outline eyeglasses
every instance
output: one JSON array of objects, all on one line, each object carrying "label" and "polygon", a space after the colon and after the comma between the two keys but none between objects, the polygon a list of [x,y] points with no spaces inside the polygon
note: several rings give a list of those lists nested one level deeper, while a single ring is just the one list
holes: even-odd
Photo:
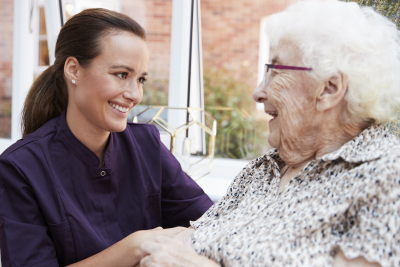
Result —
[{"label": "eyeglasses", "polygon": [[299,67],[283,65],[267,64],[265,64],[264,68],[263,85],[264,86],[266,86],[268,79],[268,74],[269,69],[278,69],[295,70],[302,70],[311,71],[312,69],[313,68]]}]

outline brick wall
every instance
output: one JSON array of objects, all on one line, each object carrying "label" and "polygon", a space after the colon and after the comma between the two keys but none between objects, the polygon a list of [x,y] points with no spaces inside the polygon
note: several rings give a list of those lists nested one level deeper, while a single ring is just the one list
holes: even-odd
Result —
[{"label": "brick wall", "polygon": [[[256,87],[260,22],[263,17],[283,10],[295,0],[237,0],[233,1],[219,0],[201,0],[202,39],[203,49],[203,62],[205,67],[225,68],[232,77],[246,82],[252,88]],[[147,41],[150,53],[149,71],[153,79],[167,80],[169,75],[170,53],[170,43],[172,4],[172,0],[121,0],[122,12],[130,16],[137,21],[147,30]]]},{"label": "brick wall", "polygon": [[[205,67],[225,68],[234,77],[248,83],[250,87],[256,87],[260,22],[263,17],[283,10],[295,0],[238,0],[234,1],[218,0],[201,0],[202,39],[203,49],[203,62]],[[121,0],[122,12],[130,16],[137,21],[147,30],[147,41],[150,53],[149,71],[155,79],[168,79],[170,58],[170,43],[172,4],[172,0]]]},{"label": "brick wall", "polygon": [[121,0],[121,7],[123,13],[133,18],[145,28],[147,36],[147,42],[150,55],[149,68],[150,75],[157,79],[167,80],[169,76],[170,53],[171,31],[172,0]]},{"label": "brick wall", "polygon": [[[232,77],[247,83],[252,90],[256,85],[258,57],[259,33],[260,21],[263,17],[285,9],[293,0],[237,0],[233,1],[221,0],[201,0],[202,39],[203,45],[203,62],[205,67],[225,68]],[[122,12],[130,16],[137,21],[146,29],[148,46],[150,54],[149,71],[153,80],[168,80],[169,75],[171,28],[172,0],[120,0]],[[11,109],[11,88],[13,16],[13,0],[1,0],[0,19],[0,137],[8,136],[10,132],[9,110]]]},{"label": "brick wall", "polygon": [[203,56],[203,63],[205,67],[225,68],[234,77],[247,83],[252,88],[256,87],[258,64],[260,24],[261,18],[283,10],[294,0],[242,0],[238,1],[214,0],[201,0],[202,30]]}]

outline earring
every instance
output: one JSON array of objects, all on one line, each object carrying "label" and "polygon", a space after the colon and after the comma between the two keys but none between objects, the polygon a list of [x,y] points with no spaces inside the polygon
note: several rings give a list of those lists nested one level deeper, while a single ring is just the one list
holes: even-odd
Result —
[{"label": "earring", "polygon": [[74,85],[76,83],[75,79],[72,79],[71,83],[72,82]]}]

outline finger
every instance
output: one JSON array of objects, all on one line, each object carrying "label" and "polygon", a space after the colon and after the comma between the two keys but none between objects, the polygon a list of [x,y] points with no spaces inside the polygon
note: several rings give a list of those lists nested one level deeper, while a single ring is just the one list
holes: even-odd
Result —
[{"label": "finger", "polygon": [[158,229],[159,230],[164,229],[160,226],[153,229]]},{"label": "finger", "polygon": [[147,256],[143,258],[142,258],[140,262],[140,267],[149,267],[149,264],[147,262],[150,258],[151,257]]},{"label": "finger", "polygon": [[167,236],[161,235],[160,235],[156,237],[155,240],[156,242],[161,243],[170,243],[174,240],[173,239]]},{"label": "finger", "polygon": [[140,248],[142,255],[146,255],[154,253],[160,250],[160,245],[153,241],[147,241],[143,243]]},{"label": "finger", "polygon": [[189,251],[196,253],[196,252],[193,247],[192,244],[193,243],[189,240],[185,242],[185,246],[189,249]]},{"label": "finger", "polygon": [[186,247],[185,243],[182,241],[178,239],[176,239],[161,235],[156,237],[155,241],[160,244],[160,248],[166,249],[169,250],[170,248],[179,249],[185,249]]}]

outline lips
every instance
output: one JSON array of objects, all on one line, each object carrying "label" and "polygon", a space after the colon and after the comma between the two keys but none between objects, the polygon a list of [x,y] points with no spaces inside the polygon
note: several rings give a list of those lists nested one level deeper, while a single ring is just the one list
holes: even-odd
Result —
[{"label": "lips", "polygon": [[109,105],[120,112],[124,113],[129,112],[129,111],[131,107],[127,106],[122,106],[124,105],[120,104],[109,102]]},{"label": "lips", "polygon": [[276,111],[265,111],[265,113],[266,113],[274,118],[276,118],[278,116],[278,112]]}]

